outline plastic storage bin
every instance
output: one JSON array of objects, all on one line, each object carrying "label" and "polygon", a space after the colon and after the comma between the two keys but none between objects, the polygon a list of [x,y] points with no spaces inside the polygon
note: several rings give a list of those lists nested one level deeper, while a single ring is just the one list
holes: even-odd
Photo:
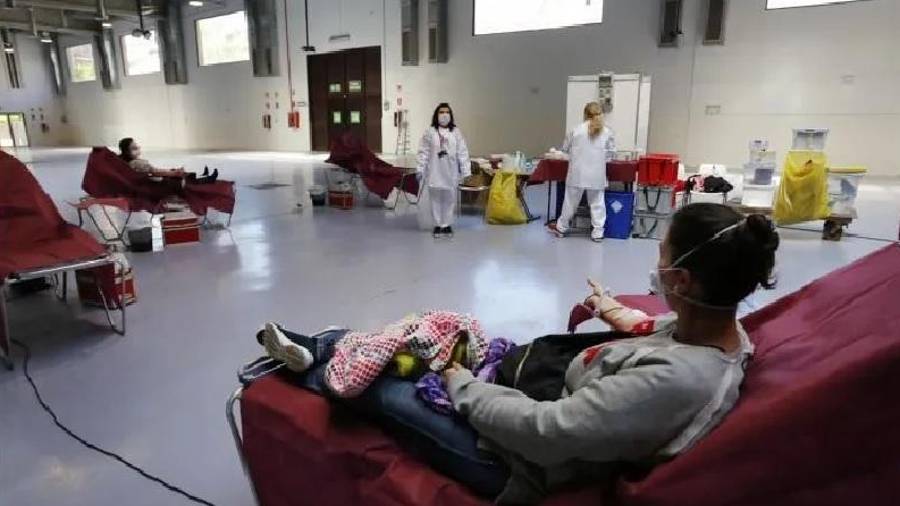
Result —
[{"label": "plastic storage bin", "polygon": [[846,216],[854,216],[856,211],[855,206],[855,202],[861,181],[867,172],[866,167],[833,167],[828,169],[828,183],[829,205],[833,215]]},{"label": "plastic storage bin", "polygon": [[642,185],[655,186],[674,186],[678,179],[678,170],[680,162],[680,155],[670,154],[649,154],[639,160],[638,171],[638,183]]},{"label": "plastic storage bin", "polygon": [[756,185],[771,185],[778,166],[773,161],[772,163],[764,162],[751,162],[744,165],[744,178],[745,184]]},{"label": "plastic storage bin", "polygon": [[631,192],[625,192],[605,191],[605,201],[607,217],[604,229],[605,238],[624,239],[628,239],[631,235],[634,206],[635,194]]},{"label": "plastic storage bin", "polygon": [[144,227],[137,229],[131,229],[127,231],[127,234],[130,246],[130,250],[133,252],[148,252],[153,251],[153,231],[151,227]]},{"label": "plastic storage bin", "polygon": [[665,236],[671,223],[671,216],[664,216],[653,214],[649,214],[635,213],[633,224],[633,237],[638,238],[642,238],[662,240]]},{"label": "plastic storage bin", "polygon": [[792,150],[800,150],[823,151],[829,134],[829,129],[819,128],[807,128],[805,129],[793,129],[793,135]]},{"label": "plastic storage bin", "polygon": [[313,206],[319,207],[321,206],[325,206],[327,201],[327,192],[324,187],[315,185],[315,186],[310,187],[309,192],[310,198]]},{"label": "plastic storage bin", "polygon": [[637,201],[635,207],[635,211],[641,213],[650,213],[667,215],[673,213],[676,207],[676,200],[675,188],[671,186],[638,186],[637,191]]},{"label": "plastic storage bin", "polygon": [[774,202],[775,194],[777,190],[777,185],[761,185],[745,184],[743,188],[743,196],[741,202],[743,206],[758,208],[772,208]]},{"label": "plastic storage bin", "polygon": [[750,152],[749,160],[751,163],[776,164],[776,151],[769,150],[769,142],[765,140],[754,140],[749,143],[749,154]]}]

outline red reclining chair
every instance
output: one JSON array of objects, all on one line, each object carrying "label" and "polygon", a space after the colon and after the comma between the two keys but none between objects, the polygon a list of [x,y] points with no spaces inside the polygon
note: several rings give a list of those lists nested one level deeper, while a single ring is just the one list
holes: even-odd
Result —
[{"label": "red reclining chair", "polygon": [[[0,357],[10,369],[13,364],[9,361],[10,345],[10,335],[7,323],[4,290],[8,282],[47,277],[60,277],[58,285],[63,292],[57,294],[63,300],[66,295],[67,280],[66,275],[69,271],[107,267],[114,263],[104,247],[86,232],[64,221],[50,197],[44,192],[35,178],[21,162],[7,153],[0,151]],[[120,300],[115,300],[116,287],[103,276],[98,281],[101,297],[110,303],[105,304],[108,322],[115,332],[125,333],[125,304]],[[110,314],[109,305],[121,311],[121,328],[116,327]]]},{"label": "red reclining chair", "polygon": [[[590,487],[547,498],[545,505],[703,506],[794,506],[883,505],[900,503],[900,370],[900,246],[894,244],[823,278],[742,320],[758,350],[748,369],[739,403],[720,426],[685,454],[655,469],[640,482],[620,481],[612,497]],[[261,506],[352,504],[465,506],[489,504],[415,459],[377,427],[346,414],[343,409],[273,373],[237,390],[229,400],[229,419],[242,460]],[[654,299],[630,297],[622,301],[650,312],[658,308]],[[242,431],[234,423],[233,406],[240,399]]]},{"label": "red reclining chair", "polygon": [[333,141],[330,146],[330,155],[326,162],[334,164],[351,174],[356,175],[361,178],[368,191],[377,195],[383,200],[387,199],[394,188],[413,195],[418,195],[419,187],[414,170],[398,168],[378,158],[360,138],[351,132],[345,132]]},{"label": "red reclining chair", "polygon": [[[180,179],[156,181],[131,169],[125,162],[106,147],[94,147],[88,159],[81,188],[91,197],[75,205],[81,218],[81,212],[91,205],[97,204],[110,205],[121,209],[130,215],[133,211],[145,211],[155,214],[164,212],[167,203],[180,200],[185,202],[195,214],[206,217],[209,207],[229,215],[227,226],[230,225],[236,199],[234,182],[220,180],[210,184],[182,184]],[[123,231],[119,231],[120,240]]]}]

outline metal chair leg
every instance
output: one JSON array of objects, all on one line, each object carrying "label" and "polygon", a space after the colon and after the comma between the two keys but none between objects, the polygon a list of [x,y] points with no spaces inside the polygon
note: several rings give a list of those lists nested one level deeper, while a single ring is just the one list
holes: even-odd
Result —
[{"label": "metal chair leg", "polygon": [[67,299],[67,288],[68,272],[64,271],[53,275],[53,279],[55,282],[54,292],[58,300],[65,302]]},{"label": "metal chair leg", "polygon": [[113,331],[120,335],[125,335],[126,331],[126,303],[125,299],[126,287],[126,278],[123,266],[117,262],[113,265],[113,274],[115,278],[115,266],[121,267],[122,275],[118,305],[121,317],[121,326],[117,328],[114,322],[112,316],[109,306],[110,299],[107,299],[106,295],[98,275],[94,271],[94,277],[105,313],[108,324]]},{"label": "metal chair leg", "polygon": [[6,288],[4,283],[0,279],[0,359],[7,370],[13,370],[13,363],[10,356],[11,352],[10,341],[10,335],[7,317],[6,304]]},{"label": "metal chair leg", "polygon": [[243,450],[243,443],[241,434],[237,424],[235,413],[235,405],[241,398],[244,388],[239,386],[229,397],[226,403],[226,419],[230,429],[245,477],[247,478],[252,492],[255,504],[259,505],[260,503],[254,483],[250,474],[249,465]]}]

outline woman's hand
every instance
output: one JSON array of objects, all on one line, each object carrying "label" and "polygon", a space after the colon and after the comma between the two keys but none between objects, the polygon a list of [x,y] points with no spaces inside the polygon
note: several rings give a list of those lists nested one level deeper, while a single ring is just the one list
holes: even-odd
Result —
[{"label": "woman's hand", "polygon": [[583,304],[592,310],[597,316],[599,313],[599,309],[602,303],[602,297],[595,295],[591,295],[585,299]]},{"label": "woman's hand", "polygon": [[449,385],[450,382],[455,375],[459,373],[468,370],[463,366],[457,362],[453,362],[448,368],[443,371],[443,377],[444,383]]},{"label": "woman's hand", "polygon": [[592,291],[595,296],[601,297],[605,295],[603,286],[588,277],[587,282]]}]

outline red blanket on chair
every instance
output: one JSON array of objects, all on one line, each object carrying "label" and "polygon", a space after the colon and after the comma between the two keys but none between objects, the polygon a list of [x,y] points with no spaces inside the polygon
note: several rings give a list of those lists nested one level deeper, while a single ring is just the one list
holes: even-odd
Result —
[{"label": "red blanket on chair", "polygon": [[[900,246],[892,245],[825,277],[744,319],[744,324],[758,350],[748,369],[740,401],[722,424],[685,454],[659,467],[639,482],[621,482],[613,498],[590,488],[559,494],[547,500],[544,505],[643,506],[809,506],[880,505],[897,504],[900,497],[900,405],[895,401],[900,390],[900,303]],[[256,381],[244,393],[241,403],[245,452],[258,495],[263,506],[326,505],[334,504],[471,506],[489,504],[415,459],[375,426],[350,415],[327,400],[274,375]],[[641,310],[656,310],[655,298]],[[628,304],[643,305],[640,298],[629,298]]]},{"label": "red blanket on chair", "polygon": [[26,167],[14,157],[0,150],[0,284],[10,273],[55,266],[64,263],[97,258],[106,255],[106,249],[87,233],[64,221],[52,200],[43,190],[38,182]]},{"label": "red blanket on chair", "polygon": [[94,147],[89,157],[81,188],[92,197],[101,198],[109,198],[120,197],[128,199],[131,210],[158,213],[163,211],[165,201],[175,198],[184,200],[195,214],[206,215],[208,208],[231,214],[234,210],[235,200],[234,182],[220,180],[210,184],[187,184],[183,187],[180,179],[156,181],[131,169],[123,160],[105,147]]},{"label": "red blanket on chair", "polygon": [[418,181],[413,177],[403,177],[404,171],[378,158],[360,138],[349,132],[345,132],[330,145],[330,155],[326,162],[334,164],[355,174],[359,174],[368,190],[376,194],[383,199],[387,199],[393,189],[402,186],[401,190],[414,195],[418,194]]}]

